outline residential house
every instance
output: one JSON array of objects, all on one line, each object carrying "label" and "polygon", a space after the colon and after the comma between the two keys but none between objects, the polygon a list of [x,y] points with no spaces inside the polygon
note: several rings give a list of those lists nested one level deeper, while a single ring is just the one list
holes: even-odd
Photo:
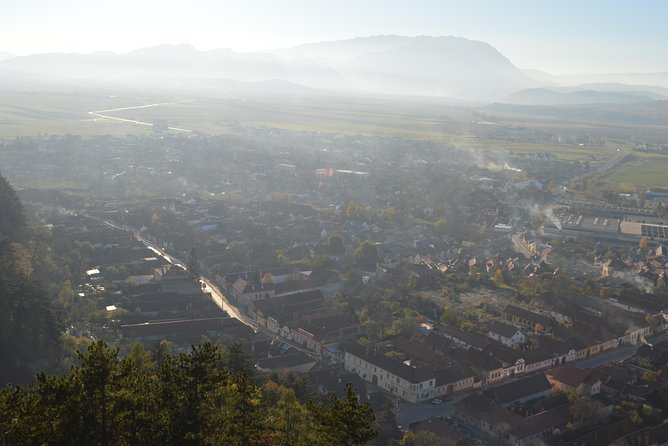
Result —
[{"label": "residential house", "polygon": [[507,376],[502,362],[493,357],[491,354],[475,349],[464,350],[458,349],[451,354],[453,358],[469,365],[476,375],[475,387],[484,387],[490,385],[503,379]]},{"label": "residential house", "polygon": [[366,399],[366,388],[365,381],[361,377],[354,373],[349,372],[325,363],[319,360],[307,373],[307,377],[310,383],[316,388],[319,393],[325,394],[331,392],[335,393],[340,398],[345,397],[345,388],[348,383],[351,383],[362,399]]},{"label": "residential house", "polygon": [[301,373],[305,373],[312,368],[317,361],[303,352],[291,348],[284,353],[279,355],[261,359],[256,364],[257,369],[261,372],[271,372],[288,370]]},{"label": "residential house", "polygon": [[326,345],[356,338],[363,333],[363,328],[354,316],[336,313],[327,315],[305,317],[297,321],[291,322],[287,324],[290,330],[292,340],[312,352],[321,356]]},{"label": "residential house", "polygon": [[608,277],[619,278],[624,279],[631,271],[632,264],[625,262],[618,258],[614,258],[606,261],[602,263],[602,268],[601,272],[604,277]]},{"label": "residential house", "polygon": [[509,347],[512,347],[516,345],[522,344],[527,340],[523,332],[519,329],[517,327],[496,321],[493,321],[488,324],[488,337],[489,337]]},{"label": "residential house", "polygon": [[254,301],[251,308],[250,313],[258,324],[275,334],[279,334],[284,337],[290,338],[289,327],[285,327],[289,321],[295,320],[306,312],[322,307],[325,302],[322,293],[318,290],[314,291],[309,291]]},{"label": "residential house", "polygon": [[365,380],[396,396],[413,403],[432,399],[435,395],[436,379],[434,372],[431,367],[422,366],[418,367],[411,367],[398,360],[389,357],[371,347],[367,347],[356,343],[349,342],[342,345],[344,352],[344,370],[355,373]]},{"label": "residential house", "polygon": [[531,400],[550,396],[552,386],[544,374],[536,374],[507,383],[495,386],[487,389],[486,394],[497,403],[507,407],[519,402],[526,402]]},{"label": "residential house", "polygon": [[431,432],[448,445],[459,446],[472,446],[476,444],[463,433],[457,430],[446,421],[440,418],[429,418],[429,419],[412,424],[411,431],[416,432]]},{"label": "residential house", "polygon": [[453,416],[459,421],[469,427],[483,434],[486,438],[486,444],[503,444],[509,446],[537,446],[545,444],[544,439],[557,429],[564,428],[571,419],[568,404],[557,407],[525,418],[498,404],[489,397],[473,394],[454,404],[453,409]]},{"label": "residential house", "polygon": [[522,308],[514,305],[507,305],[504,310],[504,318],[514,325],[518,325],[532,331],[543,334],[551,332],[552,329],[555,323],[552,319],[542,315]]},{"label": "residential house", "polygon": [[548,371],[545,375],[551,384],[557,391],[568,392],[574,391],[584,396],[592,396],[600,393],[602,382],[596,373],[589,369],[581,368],[568,364],[562,367]]},{"label": "residential house", "polygon": [[450,395],[462,391],[472,389],[474,384],[475,379],[474,374],[470,367],[463,365],[454,365],[436,371],[436,383],[435,396]]},{"label": "residential house", "polygon": [[435,331],[455,343],[458,347],[466,349],[472,349],[482,350],[489,342],[486,337],[477,333],[464,331],[451,325],[440,324],[435,327]]},{"label": "residential house", "polygon": [[484,434],[497,443],[510,444],[510,433],[521,425],[523,418],[515,413],[499,405],[490,398],[485,396],[472,394],[453,405],[453,416],[462,423]]},{"label": "residential house", "polygon": [[551,434],[556,430],[563,430],[571,420],[571,416],[569,412],[570,404],[566,404],[525,418],[522,422],[511,430],[509,434],[508,443],[514,446],[541,446],[546,445],[545,438]]}]

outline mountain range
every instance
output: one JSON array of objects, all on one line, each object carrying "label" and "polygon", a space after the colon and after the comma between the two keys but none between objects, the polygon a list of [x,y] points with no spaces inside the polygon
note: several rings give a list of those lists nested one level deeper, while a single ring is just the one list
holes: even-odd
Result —
[{"label": "mountain range", "polygon": [[32,77],[86,81],[164,84],[175,82],[200,86],[225,84],[229,81],[254,83],[265,88],[277,84],[284,90],[315,91],[356,93],[401,96],[422,96],[480,102],[506,102],[519,104],[616,103],[651,101],[664,98],[663,91],[668,85],[668,74],[634,75],[638,85],[626,87],[623,75],[581,76],[591,82],[616,82],[608,89],[597,85],[563,91],[557,89],[576,80],[530,70],[520,70],[507,58],[488,43],[450,36],[444,37],[383,35],[338,41],[308,44],[271,52],[240,53],[227,49],[199,51],[190,45],[164,45],[140,49],[124,54],[101,52],[89,54],[55,53],[16,57],[0,53],[0,78]]}]

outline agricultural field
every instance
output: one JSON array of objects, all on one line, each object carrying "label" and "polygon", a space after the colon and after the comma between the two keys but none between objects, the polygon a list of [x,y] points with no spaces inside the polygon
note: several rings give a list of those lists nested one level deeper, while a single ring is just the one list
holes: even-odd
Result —
[{"label": "agricultural field", "polygon": [[[559,159],[603,162],[612,157],[615,150],[610,142],[600,138],[590,145],[560,144],[522,135],[551,134],[562,132],[592,132],[595,126],[560,122],[514,120],[513,116],[501,116],[498,123],[483,125],[487,115],[470,107],[449,105],[432,99],[403,100],[371,97],[351,98],[343,96],[293,95],[257,92],[238,94],[217,91],[210,94],[201,91],[111,92],[101,93],[91,90],[83,93],[51,92],[12,92],[0,95],[0,139],[12,139],[22,136],[39,136],[75,134],[83,137],[104,134],[119,136],[130,134],[150,134],[154,132],[150,125],[115,120],[89,114],[102,110],[101,115],[150,124],[160,121],[172,127],[209,134],[243,133],[249,129],[265,128],[347,135],[394,137],[432,142],[437,146],[463,149],[520,153],[554,153]],[[147,104],[161,104],[153,107],[136,108]],[[513,133],[511,138],[504,133]]]},{"label": "agricultural field", "polygon": [[668,188],[668,155],[634,152],[634,159],[630,162],[618,167],[612,172],[604,176],[602,179],[616,189],[632,192],[637,191],[640,187],[649,188]]}]

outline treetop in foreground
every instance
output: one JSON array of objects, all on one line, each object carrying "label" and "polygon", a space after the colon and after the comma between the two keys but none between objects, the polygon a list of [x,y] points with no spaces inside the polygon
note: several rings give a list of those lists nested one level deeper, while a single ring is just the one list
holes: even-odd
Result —
[{"label": "treetop in foreground", "polygon": [[98,445],[335,445],[360,445],[372,439],[378,434],[373,427],[374,415],[367,402],[360,401],[352,385],[348,385],[343,400],[330,393],[324,405],[311,401],[303,405],[295,396],[294,391],[271,380],[263,381],[252,377],[243,371],[235,371],[227,367],[230,354],[209,343],[192,347],[190,353],[138,361],[148,353],[140,346],[133,347],[133,354],[121,359],[117,349],[99,341],[90,345],[87,351],[79,353],[80,364],[63,376],[49,376],[41,372],[29,386],[6,387],[0,391],[0,425],[6,444],[64,445],[75,444]]}]

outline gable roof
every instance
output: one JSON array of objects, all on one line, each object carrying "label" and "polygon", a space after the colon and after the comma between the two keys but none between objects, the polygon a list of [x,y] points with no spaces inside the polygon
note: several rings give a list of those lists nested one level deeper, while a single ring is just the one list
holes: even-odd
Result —
[{"label": "gable roof", "polygon": [[502,405],[512,404],[516,401],[551,390],[551,385],[547,378],[542,374],[535,374],[522,379],[504,384],[488,389],[487,393],[498,403]]},{"label": "gable roof", "polygon": [[500,335],[504,337],[509,339],[513,337],[520,329],[514,326],[497,321],[491,321],[488,325],[489,331]]},{"label": "gable roof", "polygon": [[515,413],[510,411],[494,402],[491,398],[484,396],[473,394],[454,404],[456,410],[464,413],[473,418],[487,422],[492,426],[496,426],[504,424],[512,430],[522,423],[523,418]]},{"label": "gable roof", "polygon": [[567,424],[571,417],[569,411],[570,404],[566,404],[549,410],[544,411],[524,419],[521,424],[511,431],[511,435],[519,439],[522,439],[535,436],[545,432],[550,431],[563,426]]},{"label": "gable roof", "polygon": [[483,349],[489,342],[488,338],[475,332],[467,332],[451,325],[439,324],[434,328],[445,336],[461,342],[478,349]]},{"label": "gable roof", "polygon": [[507,305],[504,310],[504,313],[518,317],[524,319],[533,323],[539,323],[545,327],[551,327],[554,325],[554,321],[547,317],[513,305]]},{"label": "gable roof", "polygon": [[571,387],[576,388],[584,383],[590,385],[594,384],[596,381],[600,381],[596,375],[589,369],[581,368],[568,364],[544,373],[548,377]]},{"label": "gable roof", "polygon": [[458,382],[466,379],[474,377],[473,371],[468,366],[462,365],[458,365],[441,369],[436,372],[436,387]]},{"label": "gable roof", "polygon": [[441,334],[433,331],[430,331],[425,340],[427,344],[435,350],[444,355],[449,349],[453,347],[453,341],[447,338]]}]

